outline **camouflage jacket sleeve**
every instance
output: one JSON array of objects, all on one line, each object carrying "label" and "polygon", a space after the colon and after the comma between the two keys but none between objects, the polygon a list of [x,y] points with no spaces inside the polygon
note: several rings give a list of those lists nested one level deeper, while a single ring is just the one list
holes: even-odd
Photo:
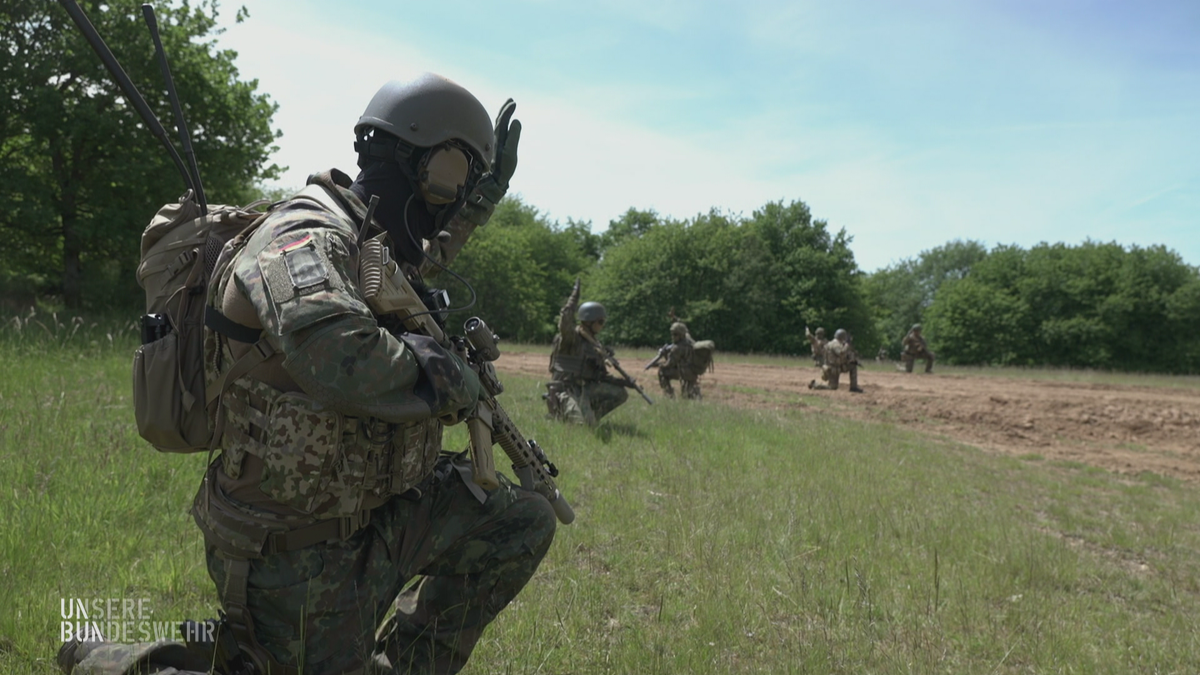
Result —
[{"label": "camouflage jacket sleeve", "polygon": [[579,338],[575,330],[576,326],[575,318],[578,306],[579,297],[576,292],[573,292],[560,311],[558,327],[562,347],[570,349]]},{"label": "camouflage jacket sleeve", "polygon": [[266,339],[284,356],[283,368],[310,397],[346,414],[377,417],[394,422],[416,421],[431,416],[431,406],[413,392],[422,369],[410,348],[379,326],[357,286],[357,250],[349,223],[299,199],[278,210],[256,231],[235,263],[234,278],[241,291],[251,300],[262,323]]},{"label": "camouflage jacket sleeve", "polygon": [[449,225],[434,239],[424,241],[424,248],[429,257],[422,262],[419,268],[420,275],[425,278],[434,278],[442,271],[442,267],[449,267],[477,227],[476,223],[472,222],[460,213],[450,220]]},{"label": "camouflage jacket sleeve", "polygon": [[857,362],[857,355],[851,344],[844,343],[837,340],[827,342],[824,348],[824,352],[827,365],[834,367],[847,367]]}]

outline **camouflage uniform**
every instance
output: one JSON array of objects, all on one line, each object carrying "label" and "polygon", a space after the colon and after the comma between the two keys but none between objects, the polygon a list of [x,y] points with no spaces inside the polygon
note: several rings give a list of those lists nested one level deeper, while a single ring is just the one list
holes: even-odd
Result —
[{"label": "camouflage uniform", "polygon": [[579,299],[578,283],[560,312],[558,335],[553,338],[550,365],[551,380],[547,385],[546,401],[549,413],[557,419],[594,426],[603,417],[627,401],[628,395],[624,381],[609,374],[605,361],[612,352],[600,343],[585,325],[576,325],[575,317]]},{"label": "camouflage uniform", "polygon": [[668,347],[664,362],[659,366],[658,373],[659,384],[667,397],[674,398],[675,393],[671,383],[672,378],[680,380],[682,393],[687,399],[701,399],[701,394],[698,378],[702,370],[695,362],[695,349],[696,343],[689,333],[685,324],[677,322],[671,326],[672,342]]},{"label": "camouflage uniform", "polygon": [[933,353],[928,350],[926,340],[922,337],[920,325],[915,325],[902,340],[902,352],[901,357],[904,363],[906,372],[912,373],[915,359],[922,359],[926,360],[925,373],[931,373],[935,357]]},{"label": "camouflage uniform", "polygon": [[[470,481],[470,462],[441,452],[442,420],[458,422],[478,395],[461,361],[424,337],[382,329],[359,290],[355,225],[366,215],[345,174],[335,171],[309,178],[343,208],[339,215],[305,199],[294,198],[269,215],[213,283],[209,301],[237,323],[263,329],[265,342],[275,353],[250,374],[233,382],[221,402],[222,453],[210,467],[193,506],[193,515],[205,536],[208,568],[240,644],[273,673],[316,675],[350,673],[372,662],[394,673],[453,673],[462,668],[484,629],[530,579],[554,538],[555,518],[547,501],[502,479],[500,487],[487,493]],[[145,645],[107,645],[84,656],[75,673],[117,673],[135,664],[169,664],[166,657],[145,656]],[[206,348],[210,378],[252,346],[212,333]]]},{"label": "camouflage uniform", "polygon": [[822,369],[822,379],[825,383],[819,383],[814,380],[809,383],[809,389],[820,389],[835,390],[839,388],[840,373],[850,373],[850,391],[858,393],[863,391],[858,387],[857,374],[858,356],[844,331],[838,330],[834,338],[825,345],[825,362]]},{"label": "camouflage uniform", "polygon": [[827,342],[823,328],[818,328],[815,334],[811,333],[806,326],[805,334],[810,343],[814,364],[819,367],[823,366],[825,362],[825,356],[824,352]]}]

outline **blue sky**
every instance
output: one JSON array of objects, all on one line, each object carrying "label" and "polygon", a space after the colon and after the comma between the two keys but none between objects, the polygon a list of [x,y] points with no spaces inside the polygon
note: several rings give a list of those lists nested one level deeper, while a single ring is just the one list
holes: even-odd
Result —
[{"label": "blue sky", "polygon": [[284,134],[274,161],[290,167],[280,184],[299,187],[307,174],[334,166],[353,172],[352,127],[375,90],[386,80],[434,70],[468,87],[493,112],[511,95],[524,128],[513,191],[554,220],[589,220],[597,232],[631,206],[685,219],[714,208],[747,215],[770,200],[802,200],[834,229],[846,229],[860,267],[869,272],[957,238],[1030,246],[1042,241],[1078,243],[1086,239],[1173,248],[1192,266],[1200,263],[1200,3],[1190,0],[1130,2],[1055,0],[861,2],[622,0],[380,1],[243,0],[251,17],[219,38],[222,46],[238,50],[240,71],[281,105],[275,121]]}]

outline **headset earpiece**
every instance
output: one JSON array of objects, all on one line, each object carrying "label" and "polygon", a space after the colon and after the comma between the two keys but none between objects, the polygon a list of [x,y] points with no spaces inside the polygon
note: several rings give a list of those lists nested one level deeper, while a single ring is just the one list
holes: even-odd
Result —
[{"label": "headset earpiece", "polygon": [[443,144],[430,149],[421,160],[417,172],[418,184],[425,202],[432,205],[440,205],[451,204],[459,199],[462,190],[469,178],[471,165],[468,156],[461,149],[449,144]]}]

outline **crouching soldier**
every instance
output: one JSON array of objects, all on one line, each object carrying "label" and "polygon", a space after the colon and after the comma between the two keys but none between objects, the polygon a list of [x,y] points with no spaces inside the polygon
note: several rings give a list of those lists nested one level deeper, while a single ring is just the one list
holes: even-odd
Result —
[{"label": "crouching soldier", "polygon": [[588,302],[579,305],[580,283],[578,279],[570,296],[560,312],[559,333],[553,338],[550,365],[551,380],[547,385],[546,399],[549,414],[556,419],[593,426],[602,418],[628,400],[627,387],[634,383],[609,375],[605,361],[613,352],[598,341],[597,335],[604,327],[607,317],[606,310],[600,303]]},{"label": "crouching soldier", "polygon": [[922,335],[922,328],[920,324],[915,324],[902,340],[902,359],[904,363],[905,371],[909,373],[913,372],[914,363],[917,358],[926,360],[925,373],[931,373],[935,357],[933,353],[928,349],[926,341]]},{"label": "crouching soldier", "polygon": [[670,327],[672,342],[661,348],[658,355],[646,368],[658,366],[658,377],[661,388],[667,397],[674,398],[675,394],[671,380],[679,379],[683,396],[688,399],[698,400],[702,397],[698,379],[704,371],[712,369],[712,354],[716,345],[711,341],[696,341],[691,337],[686,325],[676,320]]},{"label": "crouching soldier", "polygon": [[857,376],[858,356],[851,343],[848,332],[843,329],[838,329],[835,333],[834,339],[826,344],[824,350],[825,362],[822,368],[822,379],[825,383],[819,383],[815,380],[810,381],[809,388],[834,390],[838,389],[841,372],[850,374],[850,391],[856,393],[863,393],[862,389],[858,387]]}]

